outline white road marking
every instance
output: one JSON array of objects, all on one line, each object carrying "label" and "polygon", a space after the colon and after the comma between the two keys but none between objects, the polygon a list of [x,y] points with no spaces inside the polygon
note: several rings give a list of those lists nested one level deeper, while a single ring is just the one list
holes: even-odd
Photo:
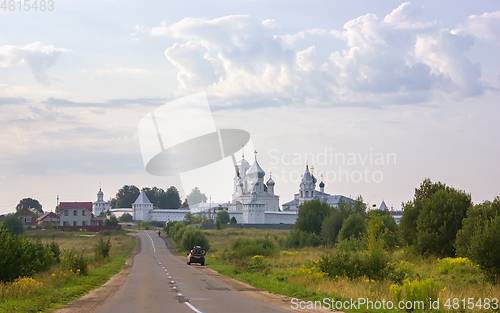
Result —
[{"label": "white road marking", "polygon": [[[195,312],[198,313],[203,313],[191,304],[188,302],[184,302],[187,306]],[[153,248],[155,254],[156,250],[156,249],[153,241],[150,235],[145,231],[146,235],[147,234],[151,241]],[[178,288],[174,286],[173,288],[176,289]],[[174,281],[170,282],[173,284],[174,284]],[[160,261],[159,264],[161,265]],[[170,275],[169,278],[171,278]]]},{"label": "white road marking", "polygon": [[195,312],[198,313],[202,313],[202,312],[198,310],[198,309],[188,302],[184,302],[185,304]]},{"label": "white road marking", "polygon": [[155,246],[153,241],[150,235],[145,231],[146,235],[147,234],[151,241],[153,248],[155,254],[156,251]]}]

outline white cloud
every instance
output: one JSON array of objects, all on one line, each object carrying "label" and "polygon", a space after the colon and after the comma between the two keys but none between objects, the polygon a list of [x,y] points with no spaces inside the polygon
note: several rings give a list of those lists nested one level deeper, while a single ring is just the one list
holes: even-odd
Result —
[{"label": "white cloud", "polygon": [[[425,22],[423,18],[424,10],[420,7],[414,8],[408,3],[403,3],[382,19],[370,13],[346,22],[342,30],[311,29],[288,35],[276,35],[277,24],[274,20],[256,21],[247,15],[234,15],[213,19],[187,18],[169,25],[165,20],[157,27],[135,26],[153,36],[164,36],[180,40],[165,51],[166,58],[178,69],[178,93],[182,94],[205,90],[210,94],[223,100],[226,105],[236,102],[268,98],[268,104],[288,102],[334,105],[381,103],[420,103],[427,102],[434,97],[465,97],[483,94],[480,65],[471,63],[464,53],[475,43],[471,37],[459,35],[446,29],[439,28],[439,22]],[[346,45],[346,49],[318,53],[316,46],[312,45],[300,51],[294,48],[296,43],[312,36],[320,36],[322,41],[332,41],[342,39]]]},{"label": "white cloud", "polygon": [[4,67],[26,65],[30,68],[36,80],[44,85],[48,85],[51,79],[46,75],[46,71],[51,68],[58,58],[61,53],[71,51],[64,48],[58,48],[51,45],[45,45],[40,42],[33,42],[33,43],[21,46],[4,45],[0,46],[0,67]]},{"label": "white cloud", "polygon": [[104,69],[96,70],[97,75],[107,75],[116,74],[120,75],[135,74],[141,74],[146,73],[145,69],[134,68],[130,68],[118,67],[119,68],[109,69]]},{"label": "white cloud", "polygon": [[463,25],[459,25],[457,29],[451,31],[456,34],[461,34],[466,33],[478,38],[497,43],[500,43],[500,10],[493,12],[487,12],[479,16],[477,15],[473,15],[469,16]]}]

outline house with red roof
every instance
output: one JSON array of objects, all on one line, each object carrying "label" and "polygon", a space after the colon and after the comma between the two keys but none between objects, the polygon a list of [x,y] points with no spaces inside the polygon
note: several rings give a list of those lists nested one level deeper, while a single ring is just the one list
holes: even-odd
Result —
[{"label": "house with red roof", "polygon": [[59,226],[90,226],[92,218],[92,202],[60,202],[59,207]]},{"label": "house with red roof", "polygon": [[56,214],[52,212],[47,212],[45,213],[37,219],[37,224],[42,225],[58,226],[59,224],[59,216]]}]

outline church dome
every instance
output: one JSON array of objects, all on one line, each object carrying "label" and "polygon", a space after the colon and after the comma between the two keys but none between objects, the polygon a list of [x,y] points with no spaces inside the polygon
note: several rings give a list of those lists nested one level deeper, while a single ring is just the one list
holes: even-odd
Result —
[{"label": "church dome", "polygon": [[255,160],[255,161],[251,168],[248,170],[247,175],[250,176],[255,175],[259,178],[263,178],[265,175],[265,173],[263,169],[259,165],[257,160]]},{"label": "church dome", "polygon": [[103,195],[103,193],[100,187],[99,193],[98,191],[97,195]]},{"label": "church dome", "polygon": [[317,181],[317,180],[313,175],[312,178],[313,183],[316,183]]},{"label": "church dome", "polygon": [[319,185],[320,188],[324,188],[325,185],[322,180]]},{"label": "church dome", "polygon": [[269,179],[266,184],[269,186],[274,186],[275,184],[275,182],[271,179],[273,178],[269,178]]},{"label": "church dome", "polygon": [[247,168],[251,166],[250,165],[247,160],[243,158],[243,159],[238,162],[237,165],[239,167],[243,167]]},{"label": "church dome", "polygon": [[307,165],[306,166],[306,170],[303,176],[303,179],[301,180],[306,181],[310,181],[312,180],[311,175],[311,174]]}]

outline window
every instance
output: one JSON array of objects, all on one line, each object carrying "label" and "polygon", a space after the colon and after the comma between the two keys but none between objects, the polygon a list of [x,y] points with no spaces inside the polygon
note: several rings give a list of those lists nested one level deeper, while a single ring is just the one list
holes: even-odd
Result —
[{"label": "window", "polygon": [[24,217],[24,222],[26,223],[30,223],[31,221],[31,217]]},{"label": "window", "polygon": [[67,210],[65,210],[64,213],[65,216],[69,216],[69,211]]},{"label": "window", "polygon": [[82,216],[86,216],[86,211],[88,210],[84,209],[82,211]]},{"label": "window", "polygon": [[78,226],[77,223],[77,221],[73,221],[73,226]]},{"label": "window", "polygon": [[86,221],[82,221],[82,226],[87,226],[87,222]]},{"label": "window", "polygon": [[63,226],[69,226],[69,225],[68,221],[63,221]]},{"label": "window", "polygon": [[77,216],[77,210],[74,210],[74,216]]}]

